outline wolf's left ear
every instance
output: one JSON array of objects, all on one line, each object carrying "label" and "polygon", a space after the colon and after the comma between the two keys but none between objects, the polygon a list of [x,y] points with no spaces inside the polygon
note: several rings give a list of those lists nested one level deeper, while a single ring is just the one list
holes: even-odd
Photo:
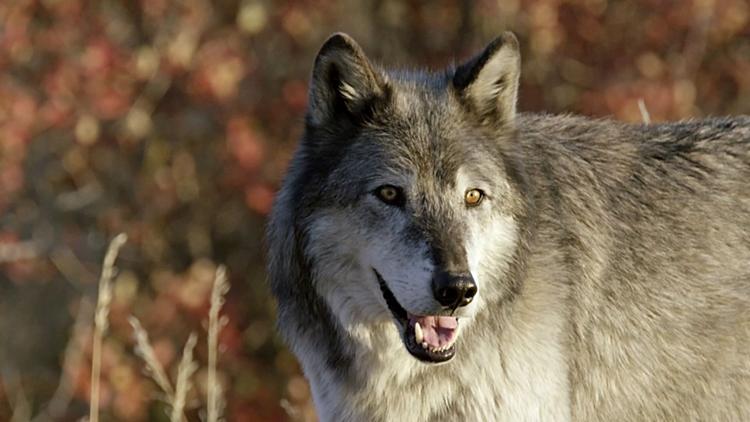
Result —
[{"label": "wolf's left ear", "polygon": [[457,68],[453,77],[453,85],[462,99],[483,119],[491,119],[511,123],[515,116],[520,70],[520,55],[518,42],[514,34],[510,32],[505,32],[489,44],[482,53]]},{"label": "wolf's left ear", "polygon": [[358,44],[348,35],[341,33],[337,33],[328,38],[321,48],[315,60],[310,89],[308,112],[313,124],[319,125],[333,119],[356,117],[366,110],[376,100],[384,96],[386,86],[383,75],[373,67]]}]

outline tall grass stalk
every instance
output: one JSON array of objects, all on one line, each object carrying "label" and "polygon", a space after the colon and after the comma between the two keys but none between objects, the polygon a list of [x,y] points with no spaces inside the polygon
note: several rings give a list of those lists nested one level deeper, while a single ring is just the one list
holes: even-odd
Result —
[{"label": "tall grass stalk", "polygon": [[185,420],[184,413],[187,394],[191,387],[190,379],[199,367],[193,358],[193,351],[197,342],[197,337],[196,333],[191,333],[184,347],[180,363],[178,367],[175,388],[171,383],[164,368],[158,360],[149,340],[148,334],[137,318],[131,316],[129,320],[134,332],[136,342],[135,353],[145,362],[145,371],[161,390],[164,395],[163,401],[171,407],[170,418],[171,422],[181,422]]},{"label": "tall grass stalk", "polygon": [[91,378],[89,420],[92,422],[99,422],[100,379],[101,365],[101,357],[103,337],[108,327],[108,318],[110,305],[112,298],[112,281],[116,273],[115,262],[120,249],[127,241],[127,237],[123,232],[113,238],[105,255],[101,276],[99,282],[99,287],[97,303],[94,318],[94,325]]},{"label": "tall grass stalk", "polygon": [[130,316],[129,321],[133,329],[135,341],[136,341],[135,350],[136,355],[142,359],[145,364],[145,372],[157,385],[165,396],[164,401],[170,405],[174,402],[175,396],[174,390],[164,369],[158,360],[154,351],[150,343],[147,331],[143,328],[139,320],[135,316]]},{"label": "tall grass stalk", "polygon": [[217,364],[219,348],[218,341],[220,330],[227,323],[226,318],[220,317],[220,311],[224,303],[224,296],[228,292],[229,288],[226,275],[226,270],[224,266],[219,266],[216,271],[214,282],[211,293],[209,315],[208,338],[208,366],[207,389],[207,422],[219,422],[224,405],[222,387],[217,378]]},{"label": "tall grass stalk", "polygon": [[174,401],[172,403],[172,410],[170,420],[172,422],[183,422],[183,414],[185,406],[187,394],[191,387],[190,379],[198,368],[197,364],[193,359],[193,350],[197,342],[197,334],[191,333],[184,347],[181,360],[178,368],[176,385]]}]

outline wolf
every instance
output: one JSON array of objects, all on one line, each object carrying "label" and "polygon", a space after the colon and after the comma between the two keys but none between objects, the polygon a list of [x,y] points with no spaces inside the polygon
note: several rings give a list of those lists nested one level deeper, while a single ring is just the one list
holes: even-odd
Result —
[{"label": "wolf", "polygon": [[300,361],[322,421],[750,421],[750,117],[716,118],[660,124],[627,124],[604,119],[516,112],[521,57],[515,35],[505,32],[472,59],[439,72],[388,71],[372,63],[353,39],[341,33],[329,37],[320,50],[313,65],[304,133],[274,205],[267,230],[269,279],[276,300],[280,334]]}]

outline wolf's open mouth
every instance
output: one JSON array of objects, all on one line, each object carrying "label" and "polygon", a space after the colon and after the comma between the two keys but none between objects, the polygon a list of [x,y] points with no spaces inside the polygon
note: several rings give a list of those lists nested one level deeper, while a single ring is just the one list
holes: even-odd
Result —
[{"label": "wolf's open mouth", "polygon": [[458,318],[450,316],[420,316],[411,314],[401,306],[379,273],[374,269],[381,291],[388,307],[392,313],[402,331],[402,339],[407,350],[415,357],[423,361],[433,363],[445,362],[451,359],[456,354],[455,342],[458,337]]}]

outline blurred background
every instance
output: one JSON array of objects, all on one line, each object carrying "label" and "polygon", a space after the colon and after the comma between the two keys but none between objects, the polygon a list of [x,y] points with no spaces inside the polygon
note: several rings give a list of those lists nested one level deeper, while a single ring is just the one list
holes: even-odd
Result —
[{"label": "blurred background", "polygon": [[[655,121],[750,112],[750,7],[745,0],[527,0],[474,1],[306,0],[5,0],[0,3],[0,421],[19,419],[77,421],[88,412],[92,319],[101,262],[110,238],[123,231],[131,238],[120,254],[108,333],[104,342],[101,403],[103,420],[122,421],[167,420],[158,389],[143,372],[143,365],[133,352],[133,334],[126,318],[135,314],[147,329],[159,360],[172,375],[189,332],[199,332],[196,360],[206,368],[205,327],[209,293],[216,265],[226,263],[232,286],[223,312],[230,321],[221,334],[220,376],[226,391],[228,421],[315,420],[308,387],[294,358],[274,335],[273,307],[264,278],[263,223],[302,128],[308,77],[316,51],[330,33],[343,30],[356,38],[373,60],[389,66],[439,68],[472,55],[503,30],[514,30],[522,45],[523,65],[519,108],[524,111],[570,112],[640,122],[639,99]],[[205,404],[205,368],[197,371],[189,403],[189,420],[200,420]]]}]

